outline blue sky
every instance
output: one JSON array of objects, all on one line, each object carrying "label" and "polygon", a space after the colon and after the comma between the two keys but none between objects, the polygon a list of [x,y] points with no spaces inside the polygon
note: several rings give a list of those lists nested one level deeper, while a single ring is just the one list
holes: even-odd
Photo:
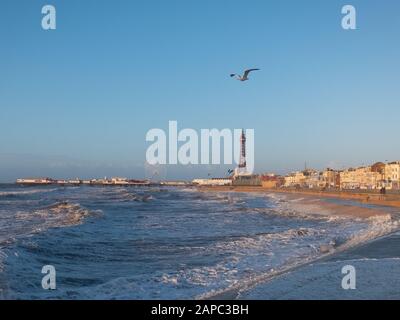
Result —
[{"label": "blue sky", "polygon": [[[303,1],[161,0],[124,1],[64,0],[2,0],[0,14],[0,181],[10,181],[17,177],[37,175],[60,177],[121,175],[133,177],[145,177],[146,132],[153,128],[168,129],[168,120],[177,120],[180,128],[255,128],[256,170],[284,172],[303,168],[306,160],[310,167],[320,168],[360,165],[380,160],[400,160],[400,144],[398,136],[400,115],[400,18],[400,4],[397,0],[330,1],[308,0]],[[167,168],[166,178],[190,178],[211,171],[213,175],[222,175],[226,169],[205,167],[178,168]],[[41,7],[50,3],[57,8],[57,31],[44,31],[41,27]],[[357,31],[346,31],[341,28],[341,7],[350,3],[357,8]],[[238,72],[249,67],[258,67],[262,69],[245,84],[228,78],[231,72]]]}]

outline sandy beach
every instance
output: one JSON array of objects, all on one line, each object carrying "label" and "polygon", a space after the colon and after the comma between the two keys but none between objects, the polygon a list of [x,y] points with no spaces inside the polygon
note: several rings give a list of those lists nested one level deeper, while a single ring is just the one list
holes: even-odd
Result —
[{"label": "sandy beach", "polygon": [[285,194],[291,197],[298,197],[300,196],[306,199],[336,199],[349,200],[358,202],[369,205],[384,206],[398,208],[400,208],[400,194],[392,194],[382,195],[375,193],[361,193],[342,191],[319,191],[303,189],[296,190],[288,189],[269,189],[261,187],[229,186],[214,186],[212,187],[199,187],[198,191],[211,192],[213,191],[218,192],[246,192],[269,193]]}]

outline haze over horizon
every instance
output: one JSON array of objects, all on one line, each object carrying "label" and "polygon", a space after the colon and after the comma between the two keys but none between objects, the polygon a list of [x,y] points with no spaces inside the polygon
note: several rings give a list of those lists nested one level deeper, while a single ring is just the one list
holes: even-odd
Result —
[{"label": "haze over horizon", "polygon": [[[145,141],[146,132],[154,128],[168,129],[168,121],[177,119],[179,129],[246,128],[255,130],[255,171],[285,173],[303,168],[305,163],[314,168],[358,166],[386,160],[400,160],[398,133],[399,122],[400,44],[398,40],[400,3],[396,1],[350,1],[357,10],[357,30],[345,31],[341,26],[343,0],[324,2],[313,0],[297,3],[290,1],[183,1],[108,1],[48,0],[57,10],[57,30],[44,31],[41,27],[43,1],[6,0],[1,2],[0,19],[0,112],[0,182],[10,182],[20,177],[43,176],[58,178],[121,176],[140,178],[149,176],[144,164],[146,149],[150,144]],[[189,179],[199,176],[225,176],[227,166],[169,166],[161,174],[169,179]],[[229,74],[254,67],[262,69],[244,83],[230,79]]]}]

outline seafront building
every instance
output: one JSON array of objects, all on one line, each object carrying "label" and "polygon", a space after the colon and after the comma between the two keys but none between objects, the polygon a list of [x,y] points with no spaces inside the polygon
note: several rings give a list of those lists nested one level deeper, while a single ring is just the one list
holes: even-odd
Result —
[{"label": "seafront building", "polygon": [[306,185],[306,177],[304,172],[302,171],[296,171],[298,172],[293,172],[286,176],[285,175],[285,180],[284,187],[301,187]]},{"label": "seafront building", "polygon": [[361,167],[353,169],[353,168],[340,172],[340,189],[355,189],[372,190],[380,188],[382,186],[383,176],[382,172],[374,170],[372,166],[368,166],[364,167]]},{"label": "seafront building", "polygon": [[273,174],[266,174],[261,176],[261,180],[262,186],[263,188],[272,189],[276,189],[284,186],[285,182],[285,178],[281,176]]},{"label": "seafront building", "polygon": [[129,182],[127,178],[126,178],[115,177],[111,179],[112,184],[117,185],[129,185]]},{"label": "seafront building", "polygon": [[387,164],[384,169],[384,186],[388,189],[394,189],[399,190],[400,188],[400,161],[396,161],[398,162],[392,162]]},{"label": "seafront building", "polygon": [[313,169],[306,169],[304,172],[306,182],[309,188],[322,188],[326,187],[326,183],[323,178],[323,173]]},{"label": "seafront building", "polygon": [[[183,181],[162,181],[158,183],[159,185],[170,186],[186,186],[190,184],[198,186],[235,186],[262,187],[270,189],[285,188],[330,189],[341,190],[400,190],[400,161],[386,163],[378,162],[372,165],[340,170],[335,170],[330,168],[320,171],[308,168],[302,171],[296,171],[284,176],[272,174],[256,175],[248,172],[246,162],[246,138],[244,132],[242,132],[241,139],[240,162],[238,166],[235,170],[230,170],[231,176],[224,178],[217,178],[195,179],[190,183]],[[16,184],[33,185],[47,185],[51,184],[66,185],[100,185],[104,186],[109,185],[119,186],[138,185],[149,185],[151,181],[145,180],[134,180],[126,178],[116,177],[109,179],[105,178],[103,179],[81,180],[77,178],[73,180],[56,180],[49,178],[36,178],[18,179]]]},{"label": "seafront building", "polygon": [[322,178],[325,183],[325,186],[323,187],[330,188],[338,188],[340,185],[340,173],[330,168],[328,168],[322,172]]},{"label": "seafront building", "polygon": [[329,168],[321,172],[311,169],[307,169],[303,171],[294,172],[284,177],[285,181],[282,187],[291,188],[330,189],[355,190],[375,190],[384,188],[388,190],[400,190],[400,161],[386,163],[378,162],[370,166],[365,166],[354,168],[350,168],[338,171]]}]

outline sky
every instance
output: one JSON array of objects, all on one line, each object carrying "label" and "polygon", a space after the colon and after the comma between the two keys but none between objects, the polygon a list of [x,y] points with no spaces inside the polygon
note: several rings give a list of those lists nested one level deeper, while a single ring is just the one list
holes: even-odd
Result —
[{"label": "sky", "polygon": [[[2,0],[0,6],[0,182],[12,181],[18,177],[35,176],[50,176],[56,178],[120,176],[143,178],[151,174],[145,163],[146,150],[150,144],[144,140],[149,129],[160,128],[167,131],[169,121],[177,120],[179,129],[243,128],[255,130],[255,171],[284,173],[309,167],[320,169],[327,167],[341,168],[388,160],[400,160],[399,122],[400,118],[400,2],[396,0],[329,1],[311,0],[298,1],[176,0],[167,1],[157,0],[84,0]],[[169,166],[160,170],[167,179],[188,179],[209,174],[213,176],[223,175],[226,169],[221,166]],[[46,31],[41,28],[42,7],[47,4],[54,5],[57,11],[57,29]],[[344,30],[341,25],[342,6],[352,4],[357,9],[357,30]],[[253,67],[260,68],[246,83],[229,78],[229,74]]]}]

